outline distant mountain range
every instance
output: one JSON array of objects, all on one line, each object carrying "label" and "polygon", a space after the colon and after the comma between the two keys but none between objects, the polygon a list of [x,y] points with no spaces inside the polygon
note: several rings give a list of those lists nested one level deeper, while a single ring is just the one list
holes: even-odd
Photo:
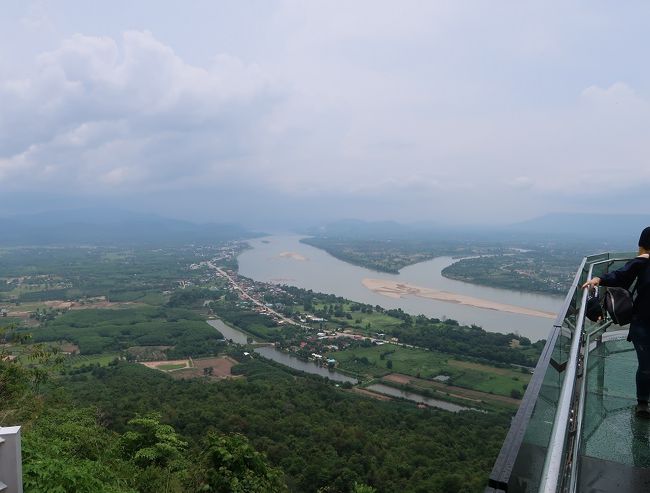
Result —
[{"label": "distant mountain range", "polygon": [[404,224],[391,221],[371,222],[351,219],[333,222],[323,226],[310,228],[303,232],[317,236],[334,236],[353,239],[418,239],[447,237],[466,240],[495,241],[534,241],[538,240],[572,242],[592,242],[612,248],[630,250],[636,246],[640,232],[645,227],[650,225],[650,215],[633,214],[589,214],[553,213],[522,222],[497,227],[480,225],[472,226],[451,226],[432,223],[416,223]]},{"label": "distant mountain range", "polygon": [[[0,245],[59,245],[104,244],[136,245],[140,244],[169,245],[200,243],[257,237],[262,235],[232,223],[215,223],[199,224],[189,221],[166,218],[157,215],[114,209],[90,208],[82,210],[70,210],[0,217]],[[433,222],[401,223],[393,221],[369,221],[347,219],[305,229],[301,233],[317,236],[333,236],[352,239],[393,239],[398,240],[457,239],[471,241],[534,241],[590,242],[611,249],[629,250],[636,246],[640,231],[650,224],[650,215],[632,214],[582,214],[554,213],[506,226],[495,227],[486,225],[458,226],[441,225]]]},{"label": "distant mountain range", "polygon": [[650,225],[650,215],[646,214],[579,214],[553,213],[511,225],[508,230],[540,234],[547,234],[579,237],[588,239],[619,238],[637,241],[641,230]]},{"label": "distant mountain range", "polygon": [[101,209],[57,211],[35,214],[18,215],[7,217],[0,217],[0,245],[6,246],[29,245],[141,245],[174,245],[196,243],[203,243],[255,237],[261,235],[234,224],[198,224],[187,221],[166,218],[151,214],[136,213],[129,211]]}]

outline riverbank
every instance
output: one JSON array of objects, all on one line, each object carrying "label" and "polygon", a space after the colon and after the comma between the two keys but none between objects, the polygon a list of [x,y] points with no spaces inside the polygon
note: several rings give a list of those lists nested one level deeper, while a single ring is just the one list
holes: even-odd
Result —
[{"label": "riverbank", "polygon": [[[280,285],[284,284],[321,293],[329,293],[374,306],[378,305],[388,309],[400,309],[412,315],[422,314],[439,319],[454,319],[464,326],[476,325],[494,333],[516,333],[535,341],[545,338],[550,329],[554,315],[562,304],[562,298],[477,285],[451,280],[441,275],[441,270],[458,260],[451,257],[440,257],[403,268],[399,274],[382,274],[344,262],[319,249],[300,242],[301,237],[285,235],[265,237],[266,243],[259,240],[250,240],[252,248],[241,254],[238,259],[240,275],[258,281]],[[481,308],[467,304],[417,296],[398,296],[390,297],[368,289],[361,282],[365,279],[384,279],[412,286],[422,287],[530,310],[534,312],[545,312],[543,316],[530,316],[518,309],[509,311]],[[300,261],[279,255],[290,251],[305,257],[309,261]]]},{"label": "riverbank", "polygon": [[428,288],[418,286],[385,279],[376,279],[364,278],[361,283],[367,288],[375,293],[394,299],[400,299],[407,296],[412,296],[432,300],[459,304],[471,307],[496,311],[551,319],[555,319],[555,313],[532,309],[486,300],[464,295]]}]

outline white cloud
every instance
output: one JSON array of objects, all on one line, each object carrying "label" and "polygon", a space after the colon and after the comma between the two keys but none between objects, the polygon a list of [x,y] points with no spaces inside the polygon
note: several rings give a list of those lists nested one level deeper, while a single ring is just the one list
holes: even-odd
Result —
[{"label": "white cloud", "polygon": [[248,65],[231,56],[217,56],[209,68],[196,67],[185,63],[168,47],[156,40],[150,32],[125,32],[120,44],[111,38],[76,35],[62,43],[59,49],[40,55],[33,76],[22,80],[4,80],[0,87],[0,168],[6,180],[38,179],[42,173],[51,185],[53,168],[62,183],[86,186],[116,186],[128,183],[145,187],[160,181],[167,182],[181,176],[194,175],[198,181],[216,161],[236,159],[250,151],[241,145],[254,134],[277,97],[268,78],[254,65]]},{"label": "white cloud", "polygon": [[620,111],[620,109],[633,110],[636,108],[647,110],[648,106],[626,83],[619,81],[606,88],[604,88],[594,85],[587,88],[580,94],[585,104],[594,106],[599,109],[607,109]]}]

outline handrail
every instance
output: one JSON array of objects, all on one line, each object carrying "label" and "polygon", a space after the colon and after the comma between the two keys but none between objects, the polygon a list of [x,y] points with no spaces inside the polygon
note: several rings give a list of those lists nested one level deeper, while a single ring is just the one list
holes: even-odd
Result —
[{"label": "handrail", "polygon": [[560,329],[554,326],[543,349],[534,373],[529,383],[521,403],[511,425],[499,455],[496,460],[488,481],[488,487],[484,493],[506,492],[509,481],[525,435],[526,429],[534,410],[544,379],[544,370],[549,367],[549,363],[552,357],[554,347],[560,333]]},{"label": "handrail", "polygon": [[[578,359],[582,335],[588,290],[583,290],[581,303],[576,325],[573,336],[564,378],[559,398],[559,404],[555,416],[549,444],[548,453],[545,459],[539,493],[556,493],[560,481],[560,477],[569,423],[572,397],[574,393]],[[593,265],[589,266],[588,280],[592,277]]]},{"label": "handrail", "polygon": [[573,299],[573,294],[577,287],[580,281],[581,275],[586,263],[587,257],[584,257],[574,277],[573,281],[561,308],[558,312],[558,314],[554,323],[554,327],[562,327],[570,306]]},{"label": "handrail", "polygon": [[586,261],[584,257],[577,271],[569,291],[555,321],[537,364],[532,378],[529,383],[521,403],[511,425],[499,455],[496,460],[489,478],[488,488],[486,492],[506,491],[516,459],[519,453],[524,436],[534,410],[543,383],[546,370],[549,366],[557,340],[560,336],[563,321],[568,313],[573,298],[573,294],[579,282]]},{"label": "handrail", "polygon": [[[550,439],[547,456],[544,465],[541,484],[539,489],[540,493],[555,493],[561,485],[563,463],[566,459],[565,454],[570,423],[575,420],[578,435],[582,426],[586,386],[586,378],[583,376],[576,406],[571,417],[572,405],[576,390],[575,385],[580,362],[581,344],[583,337],[586,303],[588,295],[588,290],[583,290],[579,313],[577,318],[566,368],[567,372],[563,381]],[[572,445],[571,453],[569,483],[570,491],[574,491],[577,480],[577,465],[579,441],[579,436]],[[592,279],[594,266],[604,264],[609,264],[619,261],[628,261],[630,257],[620,258],[616,257],[590,262],[587,279]],[[584,369],[587,356],[582,363]]]},{"label": "handrail", "polygon": [[[586,334],[582,362],[582,376],[578,400],[574,415],[576,422],[576,437],[573,444],[571,460],[572,467],[571,467],[569,483],[569,491],[573,492],[577,491],[578,472],[578,456],[580,451],[582,439],[582,433],[587,387],[587,380],[588,376],[587,372],[591,341],[599,337],[612,325],[612,321],[607,321],[590,334]],[[612,263],[618,261],[626,261],[631,259],[630,258],[618,258],[599,261],[591,263],[588,277],[589,281],[593,275],[593,266],[605,263]]]},{"label": "handrail", "polygon": [[[626,261],[635,256],[633,252],[605,252],[584,257],[552,327],[532,378],[493,467],[485,493],[503,493],[509,490],[509,486],[519,490],[523,484],[533,487],[542,483],[539,492],[552,493],[569,488],[579,478],[570,475],[580,474],[579,463],[572,459],[576,447],[581,447],[579,435],[583,424],[581,413],[587,404],[584,398],[580,402],[580,394],[583,390],[582,385],[587,377],[583,352],[593,348],[588,346],[583,348],[585,341],[605,340],[608,336],[609,321],[596,327],[587,326],[585,318],[587,290],[580,292],[580,284],[603,271],[608,272],[614,263]],[[551,365],[557,372],[558,377],[552,386],[560,394],[555,404],[555,420],[550,431],[550,438],[546,443],[543,469],[528,449],[522,449],[527,431],[532,421],[544,419],[544,424],[548,423],[548,418],[543,418],[541,413],[536,419],[535,411],[540,394],[541,385],[547,376]],[[556,348],[560,350],[563,363],[558,365],[553,359]],[[570,347],[568,356],[565,348],[568,343]],[[565,377],[560,384],[561,373]],[[577,423],[581,428],[574,428]]]}]

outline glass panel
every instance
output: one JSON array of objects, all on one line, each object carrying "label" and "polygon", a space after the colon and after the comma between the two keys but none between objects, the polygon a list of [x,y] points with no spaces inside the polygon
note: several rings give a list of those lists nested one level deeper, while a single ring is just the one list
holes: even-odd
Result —
[{"label": "glass panel", "polygon": [[650,464],[650,447],[648,447],[648,435],[639,434],[642,430],[637,429],[639,421],[634,415],[634,407],[636,403],[635,376],[637,365],[635,352],[631,343],[624,341],[609,341],[598,345],[589,355],[587,367],[587,393],[584,414],[582,441],[582,454],[588,457],[631,465],[642,465],[647,468]]},{"label": "glass panel", "polygon": [[[635,375],[637,366],[636,355],[632,344],[616,337],[624,337],[625,331],[613,324],[601,338],[596,331],[590,339],[595,341],[588,356],[586,373],[587,383],[580,452],[580,471],[577,490],[604,491],[648,491],[647,486],[650,482],[650,422],[636,417],[634,411],[636,400]],[[625,260],[594,265],[594,275],[599,276],[625,265]],[[609,259],[634,258],[635,252],[610,254]],[[601,324],[592,324],[595,329]],[[610,333],[618,330],[618,334]]]},{"label": "glass panel", "polygon": [[551,362],[546,368],[543,382],[516,461],[514,466],[508,491],[517,493],[538,491],[558,403],[561,388],[565,373],[565,367],[571,343],[571,337],[574,326],[575,316],[566,317],[563,326],[559,329],[557,338],[552,353]]}]

